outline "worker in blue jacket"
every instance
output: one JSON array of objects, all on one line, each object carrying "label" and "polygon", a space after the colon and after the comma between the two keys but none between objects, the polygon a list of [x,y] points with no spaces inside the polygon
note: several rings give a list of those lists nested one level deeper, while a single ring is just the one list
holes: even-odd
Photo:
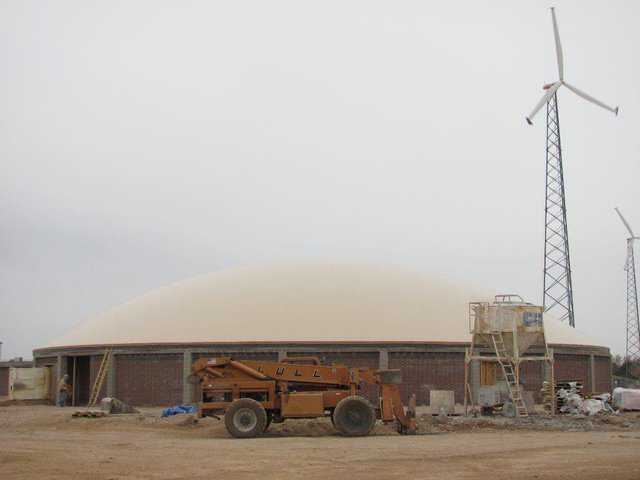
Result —
[{"label": "worker in blue jacket", "polygon": [[69,396],[69,393],[71,386],[69,383],[69,375],[65,373],[58,383],[57,394],[57,407],[64,407],[66,403]]}]

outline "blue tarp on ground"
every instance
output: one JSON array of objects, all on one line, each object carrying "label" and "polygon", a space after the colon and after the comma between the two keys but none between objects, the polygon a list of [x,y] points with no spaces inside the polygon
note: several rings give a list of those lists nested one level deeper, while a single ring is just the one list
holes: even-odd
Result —
[{"label": "blue tarp on ground", "polygon": [[177,405],[179,406],[168,407],[162,411],[162,417],[165,417],[179,414],[188,413],[197,413],[197,407],[192,405]]}]

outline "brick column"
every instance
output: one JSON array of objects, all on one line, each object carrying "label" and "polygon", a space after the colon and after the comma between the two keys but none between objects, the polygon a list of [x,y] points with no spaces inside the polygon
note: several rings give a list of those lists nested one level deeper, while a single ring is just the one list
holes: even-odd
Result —
[{"label": "brick column", "polygon": [[106,383],[106,396],[111,397],[116,397],[116,367],[117,357],[115,353],[112,353],[111,359],[109,367],[107,374]]},{"label": "brick column", "polygon": [[480,360],[471,360],[469,367],[469,379],[470,389],[472,393],[473,401],[478,405],[478,399],[480,388]]},{"label": "brick column", "polygon": [[182,377],[183,385],[182,399],[183,403],[192,403],[194,394],[194,386],[189,380],[191,373],[191,368],[193,361],[193,352],[190,350],[185,350],[183,353],[183,373]]},{"label": "brick column", "polygon": [[57,386],[59,381],[66,372],[66,357],[62,355],[57,355],[56,359],[55,374],[55,378],[52,383],[52,396],[55,404],[57,405],[58,399],[58,390]]},{"label": "brick column", "polygon": [[591,392],[594,393],[596,392],[596,385],[595,364],[595,358],[593,354],[591,354],[589,360],[589,371],[590,375],[589,377],[591,385]]},{"label": "brick column", "polygon": [[57,355],[56,364],[56,387],[58,382],[66,372],[66,365],[63,365],[63,364],[65,360],[67,358],[61,355]]},{"label": "brick column", "polygon": [[378,368],[382,370],[388,369],[389,368],[389,364],[388,351],[386,350],[380,350],[379,353],[379,364]]},{"label": "brick column", "polygon": [[611,357],[607,357],[609,358],[609,384],[609,391],[611,391],[612,392],[614,387],[613,370],[613,364],[612,359]]}]

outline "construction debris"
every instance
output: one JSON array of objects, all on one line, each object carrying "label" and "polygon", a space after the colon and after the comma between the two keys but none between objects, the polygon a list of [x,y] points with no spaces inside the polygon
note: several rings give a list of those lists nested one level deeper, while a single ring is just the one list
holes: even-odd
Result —
[{"label": "construction debris", "polygon": [[81,411],[77,411],[72,414],[72,417],[79,418],[77,417],[90,418],[97,418],[106,417],[107,413],[101,410],[83,410]]},{"label": "construction debris", "polygon": [[432,414],[439,414],[450,415],[455,413],[455,409],[454,390],[430,390],[430,405]]},{"label": "construction debris", "polygon": [[552,383],[547,381],[543,381],[541,391],[545,413],[550,414],[555,414],[555,408],[556,402],[553,400],[556,394]]},{"label": "construction debris", "polygon": [[179,415],[167,417],[163,417],[163,420],[169,424],[174,426],[185,427],[190,427],[195,426],[199,423],[199,419],[197,418],[195,414],[182,414],[184,415]]},{"label": "construction debris", "polygon": [[198,409],[195,405],[178,405],[177,406],[169,407],[162,411],[162,417],[166,417],[181,414],[192,414],[197,413]]},{"label": "construction debris", "polygon": [[607,411],[607,405],[602,400],[593,398],[584,400],[582,404],[581,411],[583,414],[591,416]]},{"label": "construction debris", "polygon": [[583,395],[582,396],[583,388],[583,383],[576,381],[566,381],[564,382],[559,382],[555,385],[556,397],[556,408],[558,413],[579,413],[582,405]]},{"label": "construction debris", "polygon": [[110,414],[121,414],[140,413],[137,409],[123,402],[116,398],[112,397],[106,397],[101,400],[100,405],[100,409]]},{"label": "construction debris", "polygon": [[611,394],[604,394],[585,399],[582,394],[583,386],[580,382],[572,382],[559,383],[556,390],[558,410],[561,413],[592,416],[602,413],[613,413],[613,408],[610,406]]},{"label": "construction debris", "polygon": [[640,389],[631,389],[618,387],[613,390],[613,402],[616,408],[623,410],[640,410]]},{"label": "construction debris", "polygon": [[558,411],[561,413],[566,413],[575,414],[580,413],[583,405],[583,400],[582,396],[576,393],[575,389],[564,389],[562,388],[557,391]]}]

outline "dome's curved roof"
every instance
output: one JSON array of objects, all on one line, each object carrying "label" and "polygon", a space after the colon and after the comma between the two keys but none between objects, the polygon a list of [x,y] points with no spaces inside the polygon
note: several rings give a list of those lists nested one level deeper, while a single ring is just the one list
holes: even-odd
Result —
[{"label": "dome's curved roof", "polygon": [[[47,347],[102,345],[249,342],[469,342],[467,307],[469,301],[489,299],[491,295],[398,268],[327,264],[244,267],[226,270],[187,280],[153,291],[92,319],[51,343]],[[547,341],[554,344],[599,345],[573,329],[554,320],[547,320]]]}]

